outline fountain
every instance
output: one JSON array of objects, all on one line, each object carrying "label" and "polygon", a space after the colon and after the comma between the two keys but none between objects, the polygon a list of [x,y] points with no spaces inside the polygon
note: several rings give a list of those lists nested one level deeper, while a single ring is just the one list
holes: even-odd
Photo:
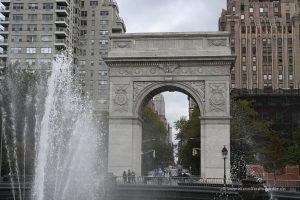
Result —
[{"label": "fountain", "polygon": [[[7,78],[7,95],[5,95],[6,101],[10,102],[10,106],[3,106],[3,110],[8,113],[9,117],[5,117],[3,130],[5,143],[9,162],[11,183],[14,199],[26,199],[25,191],[23,191],[25,184],[29,181],[31,185],[31,199],[36,200],[68,200],[72,199],[85,200],[101,199],[103,195],[104,185],[104,164],[101,158],[103,156],[101,123],[93,114],[91,103],[88,97],[83,97],[76,83],[75,76],[73,75],[72,56],[67,53],[63,53],[56,56],[52,64],[52,69],[51,73],[43,87],[40,81],[45,81],[44,77],[34,82],[34,86],[28,87],[23,98],[19,98],[14,102],[13,98],[19,94],[20,90],[14,82]],[[26,176],[30,170],[26,162],[29,153],[28,149],[35,151],[34,167],[31,170],[34,177],[29,180]],[[23,109],[17,104],[21,99],[22,101]],[[11,131],[8,131],[7,127],[11,127]],[[35,138],[32,140],[27,140],[31,137]]]}]

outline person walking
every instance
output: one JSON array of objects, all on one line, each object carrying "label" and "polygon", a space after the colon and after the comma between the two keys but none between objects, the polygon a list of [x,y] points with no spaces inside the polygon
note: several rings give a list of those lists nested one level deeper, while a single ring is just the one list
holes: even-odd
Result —
[{"label": "person walking", "polygon": [[132,176],[132,183],[136,184],[135,176],[135,172],[133,170],[131,174]]},{"label": "person walking", "polygon": [[127,181],[127,175],[125,170],[124,169],[123,176],[123,180],[125,184]]},{"label": "person walking", "polygon": [[128,183],[131,183],[131,177],[132,175],[130,169],[128,169],[127,178]]}]

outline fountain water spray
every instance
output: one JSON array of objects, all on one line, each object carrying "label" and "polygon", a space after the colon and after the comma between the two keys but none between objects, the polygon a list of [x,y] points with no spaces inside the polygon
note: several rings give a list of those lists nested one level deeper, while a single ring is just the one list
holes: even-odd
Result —
[{"label": "fountain water spray", "polygon": [[92,107],[88,100],[82,97],[80,90],[74,83],[73,68],[71,64],[72,57],[69,55],[58,55],[53,63],[52,73],[48,80],[47,89],[47,96],[45,100],[45,109],[40,128],[40,133],[37,133],[37,140],[35,170],[35,175],[33,189],[32,198],[36,200],[47,200],[51,199],[60,200],[68,200],[72,199],[83,200],[89,199],[90,200],[101,198],[103,179],[101,175],[103,164],[101,158],[101,132],[100,124],[93,115]]}]

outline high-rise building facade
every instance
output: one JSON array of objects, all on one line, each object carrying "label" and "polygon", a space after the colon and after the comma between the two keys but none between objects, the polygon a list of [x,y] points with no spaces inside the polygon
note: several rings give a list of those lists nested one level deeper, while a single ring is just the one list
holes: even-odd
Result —
[{"label": "high-rise building facade", "polygon": [[15,64],[22,68],[39,69],[49,69],[54,55],[64,49],[71,49],[74,57],[74,65],[84,92],[89,94],[95,103],[95,109],[99,111],[106,111],[108,106],[108,69],[102,58],[106,57],[110,46],[109,36],[113,33],[124,33],[126,30],[123,20],[119,16],[118,4],[113,0],[46,0],[1,0],[0,10],[1,14],[0,19],[0,65],[8,67]]},{"label": "high-rise building facade", "polygon": [[227,10],[223,10],[219,22],[219,31],[229,31],[231,34],[231,47],[233,54],[237,55],[235,65],[232,70],[232,88],[243,89],[269,89],[271,90],[293,88],[300,88],[300,25],[300,0],[295,0],[227,0]]}]

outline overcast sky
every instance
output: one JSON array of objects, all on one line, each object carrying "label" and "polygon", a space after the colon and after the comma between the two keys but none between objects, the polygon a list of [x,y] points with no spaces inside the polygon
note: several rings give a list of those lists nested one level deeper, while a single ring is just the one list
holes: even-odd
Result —
[{"label": "overcast sky", "polygon": [[[226,8],[226,0],[117,0],[119,5],[120,15],[124,19],[127,29],[127,33],[138,32],[169,32],[210,31],[218,31],[218,19],[221,13],[222,8]],[[188,116],[188,105],[187,96],[177,92],[168,92],[163,94],[165,98],[167,119],[172,126],[174,121],[178,120],[182,116]]]}]

